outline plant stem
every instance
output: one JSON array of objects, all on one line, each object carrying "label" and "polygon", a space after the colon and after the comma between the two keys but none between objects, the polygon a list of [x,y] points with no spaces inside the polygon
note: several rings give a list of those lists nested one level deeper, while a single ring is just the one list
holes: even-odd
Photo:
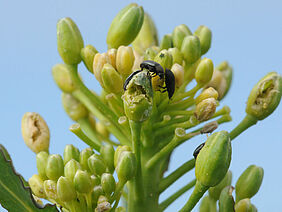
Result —
[{"label": "plant stem", "polygon": [[175,97],[172,102],[176,102],[182,100],[184,98],[191,96],[193,97],[200,88],[204,86],[202,85],[196,84],[196,86],[187,92],[183,93],[180,94]]}]

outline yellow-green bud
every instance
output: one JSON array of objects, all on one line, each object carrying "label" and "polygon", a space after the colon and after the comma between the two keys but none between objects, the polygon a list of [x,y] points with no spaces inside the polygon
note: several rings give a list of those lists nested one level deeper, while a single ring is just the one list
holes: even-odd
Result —
[{"label": "yellow-green bud", "polygon": [[180,65],[176,63],[172,66],[171,71],[173,72],[175,79],[175,86],[179,88],[184,82],[184,70],[183,66]]},{"label": "yellow-green bud", "polygon": [[44,151],[48,152],[49,150],[50,135],[48,126],[47,125],[43,118],[37,113],[33,112],[28,112],[24,114],[24,115],[21,122],[21,128],[22,136],[26,145],[34,152],[37,153]]},{"label": "yellow-green bud", "polygon": [[191,64],[196,62],[201,56],[201,50],[200,41],[198,37],[196,36],[189,35],[185,37],[182,43],[182,45],[180,49],[187,64]]},{"label": "yellow-green bud", "polygon": [[29,181],[28,182],[33,193],[35,195],[40,198],[46,198],[46,194],[45,194],[43,185],[43,181],[40,177],[39,175],[35,174],[29,179]]},{"label": "yellow-green bud", "polygon": [[228,171],[222,181],[214,187],[210,187],[209,190],[209,196],[215,200],[219,200],[220,195],[222,190],[227,186],[231,185],[232,178],[232,174],[231,171]]},{"label": "yellow-green bud", "polygon": [[231,143],[230,138],[228,132],[224,131],[220,131],[212,134],[213,135],[209,136],[204,147],[202,149],[197,157],[195,168],[195,172],[196,178],[203,186],[212,187],[216,185],[223,179],[227,172],[230,164],[231,158]]},{"label": "yellow-green bud", "polygon": [[178,48],[169,48],[168,50],[171,55],[172,55],[173,59],[172,65],[173,64],[178,63],[180,65],[184,64],[183,63],[183,56],[181,52]]},{"label": "yellow-green bud", "polygon": [[93,155],[89,157],[88,161],[88,165],[90,170],[92,174],[99,176],[100,176],[104,173],[105,173],[106,170],[106,166],[103,160],[100,155],[94,154]]},{"label": "yellow-green bud", "polygon": [[91,182],[93,186],[93,187],[97,186],[101,184],[101,182],[100,178],[94,175],[91,175],[90,178],[91,178]]},{"label": "yellow-green bud", "polygon": [[47,178],[45,168],[46,170],[46,166],[49,154],[47,152],[43,151],[39,152],[36,156],[36,162],[38,173],[38,174],[42,180],[46,180]]},{"label": "yellow-green bud", "polygon": [[108,173],[103,173],[101,177],[101,185],[105,194],[109,196],[114,192],[116,187],[116,183],[114,178],[113,175],[112,175]]},{"label": "yellow-green bud", "polygon": [[116,94],[121,93],[121,92],[123,88],[123,82],[122,78],[119,74],[114,68],[111,64],[106,63],[103,67],[101,73],[102,81],[104,86],[103,86],[106,91],[110,93],[114,93]]},{"label": "yellow-green bud", "polygon": [[205,58],[201,60],[196,70],[195,74],[195,78],[198,84],[203,85],[207,83],[211,80],[213,74],[213,70],[214,68],[212,60],[207,58]]},{"label": "yellow-green bud", "polygon": [[109,63],[111,63],[111,61],[107,53],[101,53],[103,54],[97,53],[94,58],[93,65],[93,72],[95,76],[95,77],[102,87],[103,85],[101,73],[102,69],[104,65],[104,64]]},{"label": "yellow-green bud", "polygon": [[69,202],[75,200],[76,198],[76,192],[73,183],[67,178],[62,176],[58,179],[57,186],[57,191],[58,197],[61,201],[65,202]]},{"label": "yellow-green bud", "polygon": [[100,134],[105,138],[108,138],[110,134],[107,128],[104,123],[103,123],[100,121],[96,123],[96,131]]},{"label": "yellow-green bud", "polygon": [[95,186],[92,193],[92,197],[93,203],[97,204],[98,199],[102,194],[103,196],[104,192],[102,188],[102,186]]},{"label": "yellow-green bud", "polygon": [[109,49],[107,52],[107,54],[110,60],[110,64],[116,69],[116,61],[117,49],[111,48],[113,49]]},{"label": "yellow-green bud", "polygon": [[239,202],[235,204],[235,211],[238,212],[255,212],[256,210],[257,209],[252,207],[254,206],[252,205],[249,198],[246,198],[239,201]]},{"label": "yellow-green bud", "polygon": [[194,35],[198,36],[200,40],[201,48],[201,54],[204,55],[209,49],[211,45],[212,34],[211,30],[207,27],[203,25],[202,25],[197,28],[197,29],[194,33]]},{"label": "yellow-green bud", "polygon": [[172,36],[171,34],[167,34],[165,35],[164,35],[161,41],[160,46],[160,50],[167,49],[168,51],[168,49],[173,47]]},{"label": "yellow-green bud", "polygon": [[58,199],[57,190],[57,183],[55,181],[51,180],[45,180],[43,186],[44,184],[44,191],[46,195],[49,198],[47,199],[56,200]]},{"label": "yellow-green bud", "polygon": [[194,114],[198,121],[202,122],[205,121],[209,120],[213,115],[215,113],[217,104],[216,100],[213,98],[209,98],[205,99],[198,104],[197,103],[196,109],[194,113]]},{"label": "yellow-green bud", "polygon": [[84,44],[81,34],[77,26],[73,21],[71,18],[63,18],[58,21],[57,26],[57,43],[58,51],[61,57],[66,64],[70,64],[71,65],[80,63],[81,59],[80,53],[82,48],[83,48]]},{"label": "yellow-green bud", "polygon": [[81,170],[81,165],[76,160],[72,159],[66,163],[64,167],[64,176],[68,178],[72,183],[74,178],[74,177],[77,171],[80,170]]},{"label": "yellow-green bud", "polygon": [[119,181],[124,182],[126,182],[134,177],[136,172],[137,164],[136,159],[134,153],[127,151],[125,151],[120,154],[118,162],[116,169],[117,174]]},{"label": "yellow-green bud", "polygon": [[199,212],[209,212],[213,211],[211,209],[211,200],[209,196],[206,196],[202,198],[199,209]]},{"label": "yellow-green bud", "polygon": [[46,169],[46,176],[50,179],[56,181],[57,181],[58,178],[64,174],[64,165],[62,157],[58,154],[51,154],[53,155],[49,155],[47,162]]},{"label": "yellow-green bud", "polygon": [[86,107],[74,97],[70,94],[66,93],[62,93],[61,100],[62,98],[62,102],[64,109],[69,116],[72,120],[76,121],[80,119],[84,118],[88,116],[88,111]]},{"label": "yellow-green bud", "polygon": [[117,166],[119,159],[120,156],[122,152],[127,151],[132,151],[131,147],[129,146],[123,145],[121,146],[122,145],[118,146],[116,150],[115,149],[114,158],[114,167],[118,167]]},{"label": "yellow-green bud", "polygon": [[83,61],[85,66],[86,66],[87,70],[91,72],[92,74],[93,72],[93,63],[95,55],[95,54],[99,53],[98,52],[95,47],[91,45],[89,45],[85,46],[85,47],[81,49],[81,57]]},{"label": "yellow-green bud", "polygon": [[73,180],[74,184],[75,190],[80,193],[89,193],[93,188],[92,181],[90,177],[90,176],[87,171],[77,170],[76,174],[75,175]]},{"label": "yellow-green bud", "polygon": [[113,173],[114,171],[114,157],[115,151],[112,145],[108,144],[106,144],[102,146],[100,150],[100,153],[105,162],[110,173]]},{"label": "yellow-green bud", "polygon": [[259,120],[262,120],[269,116],[276,108],[279,104],[281,99],[282,91],[282,76],[275,72],[270,72],[259,81],[253,88],[248,98],[246,109],[246,113],[253,116],[254,117]]},{"label": "yellow-green bud", "polygon": [[70,73],[71,72],[73,68],[71,65],[63,64],[58,64],[54,66],[53,65],[52,72],[53,78],[57,85],[63,92],[70,93],[74,91],[76,87],[75,86],[71,78]]},{"label": "yellow-green bud", "polygon": [[113,20],[109,29],[107,36],[107,40],[108,48],[117,48],[122,45],[128,45],[135,39],[139,32],[143,24],[144,16],[144,12],[143,7],[136,5],[138,4],[132,3],[127,6],[121,10]]},{"label": "yellow-green bud", "polygon": [[134,41],[132,43],[133,48],[140,54],[143,55],[144,51],[148,48],[155,45],[158,45],[158,39],[157,30],[155,25],[152,19],[149,14],[145,13],[144,18],[143,24],[141,29]]},{"label": "yellow-green bud", "polygon": [[236,184],[235,189],[236,187],[236,202],[240,201],[241,199],[248,198],[252,198],[258,191],[262,183],[264,173],[263,168],[254,165],[250,165],[241,175],[237,181]]},{"label": "yellow-green bud", "polygon": [[72,159],[77,160],[75,161],[79,161],[79,157],[80,153],[78,149],[79,148],[77,148],[71,144],[67,145],[66,144],[63,155],[64,164],[65,164],[71,160]]},{"label": "yellow-green bud", "polygon": [[94,154],[93,150],[90,148],[87,148],[83,149],[80,153],[80,159],[79,161],[82,168],[84,170],[90,171],[88,164],[88,160],[90,156]]},{"label": "yellow-green bud", "polygon": [[235,207],[235,202],[233,197],[232,194],[234,187],[230,186],[227,186],[221,191],[219,199],[219,212],[235,212],[234,205]]},{"label": "yellow-green bud", "polygon": [[216,101],[218,97],[218,92],[212,87],[208,87],[210,88],[207,88],[204,90],[202,92],[195,100],[196,105],[203,101],[205,99],[210,98],[214,98]]},{"label": "yellow-green bud", "polygon": [[154,61],[160,64],[164,69],[164,71],[167,67],[167,69],[171,69],[172,64],[173,60],[172,56],[168,50],[164,49],[165,50],[161,50],[154,59]]},{"label": "yellow-green bud", "polygon": [[192,33],[188,27],[184,24],[182,24],[174,28],[172,35],[172,38],[174,47],[178,48],[180,51],[182,44],[182,43],[185,37],[189,35],[192,35]]},{"label": "yellow-green bud", "polygon": [[116,65],[117,71],[121,74],[126,76],[130,74],[132,72],[132,68],[134,63],[135,58],[134,55],[132,48],[133,47],[127,46],[120,46],[117,51],[116,60]]},{"label": "yellow-green bud", "polygon": [[151,48],[147,48],[144,54],[144,60],[153,60],[157,54],[158,52],[155,48],[149,47]]}]

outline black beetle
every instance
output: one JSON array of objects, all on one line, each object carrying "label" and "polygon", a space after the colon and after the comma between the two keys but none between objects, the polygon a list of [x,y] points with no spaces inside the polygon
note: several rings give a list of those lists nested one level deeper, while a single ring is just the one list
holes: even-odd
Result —
[{"label": "black beetle", "polygon": [[205,142],[201,144],[194,150],[193,155],[195,159],[195,161],[197,157],[203,147],[204,147],[205,143]]},{"label": "black beetle", "polygon": [[152,76],[156,76],[157,74],[162,80],[164,77],[164,70],[160,64],[154,61],[150,60],[145,60],[147,61],[143,61],[140,65],[141,70],[146,69],[150,71],[148,72],[153,72]]}]

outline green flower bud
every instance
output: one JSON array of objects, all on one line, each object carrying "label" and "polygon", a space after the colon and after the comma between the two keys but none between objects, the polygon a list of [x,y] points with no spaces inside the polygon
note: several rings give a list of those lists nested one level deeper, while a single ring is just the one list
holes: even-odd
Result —
[{"label": "green flower bud", "polygon": [[144,18],[143,24],[141,29],[134,41],[132,43],[133,48],[141,55],[143,55],[144,51],[148,48],[155,45],[158,45],[158,39],[157,30],[155,25],[152,19],[149,14],[145,13]]},{"label": "green flower bud", "polygon": [[202,198],[201,203],[199,208],[199,212],[208,212],[212,211],[210,207],[211,203],[210,205],[211,200],[209,196],[206,196]]},{"label": "green flower bud", "polygon": [[236,202],[240,201],[242,199],[246,198],[250,198],[254,196],[258,191],[262,183],[264,172],[262,168],[254,165],[250,165],[241,175],[237,181],[236,184],[235,189],[236,187]]},{"label": "green flower bud", "polygon": [[121,206],[117,208],[116,208],[115,212],[126,212],[126,208]]},{"label": "green flower bud", "polygon": [[64,176],[68,178],[72,183],[74,178],[74,177],[77,171],[81,169],[80,163],[73,159],[70,160],[70,161],[65,164],[64,169]]},{"label": "green flower bud", "polygon": [[152,110],[153,92],[152,87],[151,78],[146,71],[143,71],[139,73],[133,76],[133,77],[130,81],[127,86],[127,89],[122,97],[124,103],[124,107],[125,113],[128,119],[134,121],[138,122],[142,122],[149,118],[151,114]]},{"label": "green flower bud", "polygon": [[151,47],[149,48],[147,48],[144,54],[144,60],[154,60],[155,56],[157,55],[158,51],[155,51],[157,50]]},{"label": "green flower bud", "polygon": [[222,190],[227,186],[231,185],[232,175],[231,171],[228,171],[222,181],[214,187],[210,187],[209,190],[209,196],[215,200],[219,200],[220,195]]},{"label": "green flower bud", "polygon": [[136,172],[137,164],[136,159],[134,153],[127,151],[125,151],[120,154],[118,162],[116,169],[117,174],[119,181],[124,182],[126,182],[134,177]]},{"label": "green flower bud", "polygon": [[257,83],[253,88],[248,98],[246,109],[246,113],[253,116],[254,117],[259,120],[262,120],[269,116],[276,108],[278,106],[281,99],[282,91],[282,76],[275,72],[270,72]]},{"label": "green flower bud", "polygon": [[49,147],[50,137],[49,129],[46,123],[42,117],[37,113],[33,112],[28,112],[24,114],[24,115],[21,122],[21,128],[22,136],[26,145],[30,148],[33,152],[38,153],[42,151],[49,151]]},{"label": "green flower bud", "polygon": [[80,153],[80,159],[79,161],[82,168],[84,170],[90,171],[90,170],[88,166],[88,160],[90,156],[94,154],[93,150],[90,148],[87,148],[83,149]]},{"label": "green flower bud", "polygon": [[122,145],[118,146],[116,150],[115,149],[114,158],[114,167],[118,167],[117,166],[119,159],[120,156],[122,152],[127,151],[132,151],[131,147],[129,146],[123,145],[121,146]]},{"label": "green flower bud", "polygon": [[172,38],[174,47],[178,48],[180,51],[184,38],[189,35],[192,35],[192,33],[188,27],[184,24],[182,24],[174,28],[172,35]]},{"label": "green flower bud", "polygon": [[92,74],[93,72],[93,63],[95,55],[95,54],[99,53],[98,52],[95,47],[91,45],[88,45],[81,49],[81,50],[80,54],[85,66],[86,66],[87,70],[91,72]]},{"label": "green flower bud", "polygon": [[57,190],[57,183],[55,181],[51,180],[45,180],[43,186],[44,184],[44,191],[46,195],[49,198],[47,199],[56,200],[58,199]]},{"label": "green flower bud", "polygon": [[164,69],[164,71],[167,67],[167,69],[171,69],[172,64],[173,60],[172,56],[169,52],[169,51],[165,49],[161,51],[160,51],[154,59],[154,61],[155,61],[161,65]]},{"label": "green flower bud", "polygon": [[93,188],[92,181],[89,174],[88,175],[87,171],[77,170],[77,171],[75,175],[73,180],[74,184],[75,190],[80,193],[89,193]]},{"label": "green flower bud", "polygon": [[132,48],[133,47],[125,46],[120,46],[117,51],[116,59],[116,63],[117,71],[121,74],[126,76],[130,74],[132,72],[132,68],[134,63],[135,58],[134,55]]},{"label": "green flower bud", "polygon": [[76,199],[76,192],[73,183],[67,178],[62,176],[58,179],[57,186],[57,191],[58,197],[61,201],[66,202],[72,201]]},{"label": "green flower bud", "polygon": [[198,84],[203,85],[207,83],[211,80],[213,73],[213,69],[214,69],[212,60],[207,58],[205,58],[201,60],[196,70],[195,74],[195,78]]},{"label": "green flower bud", "polygon": [[224,131],[220,131],[212,134],[213,135],[209,136],[204,146],[197,157],[195,167],[195,171],[196,179],[203,185],[208,187],[212,187],[216,185],[223,179],[227,172],[230,164],[231,158],[231,143],[228,132]]},{"label": "green flower bud", "polygon": [[255,212],[256,210],[256,208],[253,208],[253,206],[250,201],[250,199],[246,198],[241,200],[237,203],[236,203],[235,207],[235,211],[238,212]]},{"label": "green flower bud", "polygon": [[51,154],[53,155],[49,155],[47,162],[46,169],[45,169],[47,177],[52,180],[57,181],[58,178],[64,174],[64,165],[62,157],[58,154]]},{"label": "green flower bud", "polygon": [[121,92],[123,88],[123,82],[122,78],[119,74],[114,68],[113,66],[107,63],[103,66],[101,73],[101,75],[104,87],[107,92],[116,94],[121,93]]},{"label": "green flower bud", "polygon": [[62,96],[61,96],[64,109],[69,116],[72,120],[76,121],[80,119],[84,118],[88,116],[88,111],[85,106],[74,97],[70,94],[66,93],[62,93]]},{"label": "green flower bud", "polygon": [[175,79],[175,83],[176,87],[180,88],[179,87],[184,83],[184,68],[180,65],[176,63],[172,66],[171,71],[173,72]]},{"label": "green flower bud", "polygon": [[99,197],[104,194],[104,192],[102,188],[102,186],[95,186],[92,193],[92,197],[93,203],[97,203]]},{"label": "green flower bud", "polygon": [[189,35],[184,38],[182,45],[180,49],[187,64],[191,64],[196,62],[201,56],[201,50],[200,41],[198,37],[196,36]]},{"label": "green flower bud", "polygon": [[110,134],[106,126],[100,121],[101,122],[97,122],[96,125],[96,131],[100,134],[105,138],[108,138]]},{"label": "green flower bud", "polygon": [[103,173],[101,177],[101,185],[105,194],[109,196],[114,192],[116,187],[116,183],[114,178],[113,175],[112,175],[108,173]]},{"label": "green flower bud", "polygon": [[36,162],[38,173],[38,174],[42,180],[46,180],[47,178],[46,173],[45,171],[48,158],[49,154],[47,152],[43,151],[39,152],[36,156]]},{"label": "green flower bud", "polygon": [[46,195],[44,191],[43,185],[43,181],[40,177],[39,175],[34,174],[29,180],[28,182],[33,193],[35,195],[40,198],[46,198]]},{"label": "green flower bud", "polygon": [[215,113],[217,104],[216,100],[213,98],[209,98],[205,99],[198,104],[197,103],[196,109],[194,113],[194,114],[198,121],[202,122],[205,121],[209,120],[213,115]]},{"label": "green flower bud", "polygon": [[231,186],[227,186],[221,191],[219,199],[219,212],[235,212],[234,208],[235,204],[234,197],[233,199],[232,193],[234,189],[235,188]]},{"label": "green flower bud", "polygon": [[67,145],[66,144],[63,155],[64,159],[63,158],[64,164],[65,164],[71,160],[71,159],[75,159],[73,160],[79,161],[79,157],[80,153],[78,149],[79,148],[77,148],[71,144]]},{"label": "green flower bud", "polygon": [[75,86],[72,80],[70,75],[70,71],[72,71],[73,67],[69,65],[65,64],[58,64],[54,66],[53,65],[52,72],[53,78],[57,85],[63,92],[70,93],[74,91],[75,90]]},{"label": "green flower bud", "polygon": [[211,30],[207,27],[203,25],[202,25],[197,28],[197,29],[194,33],[194,35],[198,36],[200,40],[201,48],[201,54],[204,55],[209,49],[211,45],[212,34]]},{"label": "green flower bud", "polygon": [[97,53],[94,58],[93,65],[93,72],[95,77],[102,87],[103,85],[103,83],[101,73],[102,69],[104,65],[104,64],[109,63],[111,63],[111,61],[107,53],[101,53],[103,54]]},{"label": "green flower bud", "polygon": [[105,162],[110,173],[113,173],[114,171],[114,159],[115,151],[112,145],[108,144],[106,144],[102,146],[100,150],[100,153]]},{"label": "green flower bud", "polygon": [[71,65],[80,63],[81,59],[80,53],[82,48],[83,48],[84,44],[81,34],[77,26],[73,21],[71,18],[63,18],[58,21],[57,26],[57,41],[58,51],[61,57],[66,64],[70,64]]},{"label": "green flower bud", "polygon": [[90,170],[92,174],[94,174],[98,176],[101,176],[104,172],[105,174],[106,168],[106,166],[103,160],[100,155],[94,154],[93,155],[89,157],[88,161],[88,165]]},{"label": "green flower bud", "polygon": [[214,98],[216,101],[218,97],[218,92],[212,87],[208,87],[210,88],[207,88],[204,90],[202,92],[195,100],[196,105],[197,105],[204,100],[210,98]]},{"label": "green flower bud", "polygon": [[133,3],[131,4],[121,10],[113,20],[110,27],[108,32],[107,39],[108,48],[117,48],[122,45],[128,45],[135,39],[139,32],[143,24],[144,16],[144,11],[142,7],[137,5]]},{"label": "green flower bud", "polygon": [[162,39],[160,44],[160,48],[161,50],[165,49],[169,50],[168,49],[173,47],[172,39],[172,35],[171,34],[167,34],[165,35],[164,35]]},{"label": "green flower bud", "polygon": [[91,175],[90,178],[91,178],[91,182],[94,187],[97,186],[98,186],[102,183],[101,182],[100,178],[94,175]]},{"label": "green flower bud", "polygon": [[173,57],[173,61],[172,64],[179,63],[177,64],[182,65],[183,61],[183,56],[181,52],[178,48],[169,48],[168,51],[172,56]]},{"label": "green flower bud", "polygon": [[117,49],[111,48],[113,49],[109,49],[107,52],[107,54],[110,60],[110,64],[116,69],[116,61]]}]

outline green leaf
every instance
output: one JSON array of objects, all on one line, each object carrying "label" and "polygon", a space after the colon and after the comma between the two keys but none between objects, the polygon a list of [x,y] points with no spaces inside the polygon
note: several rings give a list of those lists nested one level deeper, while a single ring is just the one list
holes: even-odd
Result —
[{"label": "green leaf", "polygon": [[9,211],[18,212],[23,212],[21,211],[30,212],[40,211],[49,212],[58,212],[56,206],[48,204],[43,207],[37,204],[33,198],[31,191],[29,187],[25,187],[24,185],[27,185],[23,177],[16,173],[9,155],[7,151],[4,146],[0,144],[0,165],[1,169],[0,180],[0,203],[3,207]]}]

